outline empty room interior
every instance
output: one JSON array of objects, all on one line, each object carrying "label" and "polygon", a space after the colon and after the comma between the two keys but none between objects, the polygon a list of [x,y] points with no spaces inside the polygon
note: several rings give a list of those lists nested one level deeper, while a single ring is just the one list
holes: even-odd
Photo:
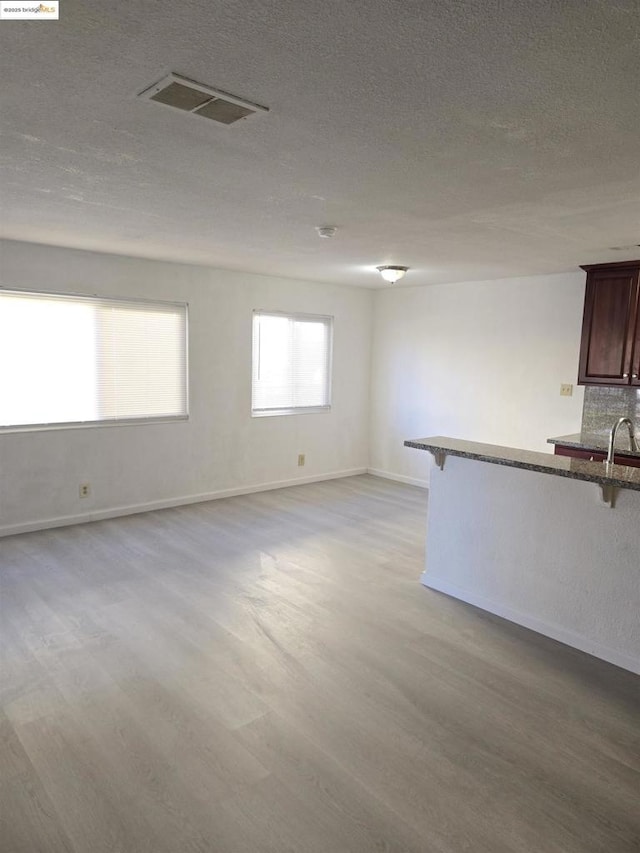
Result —
[{"label": "empty room interior", "polygon": [[331,0],[50,2],[0,4],[0,244],[0,849],[10,853],[635,853],[640,849],[640,12],[639,0]]}]

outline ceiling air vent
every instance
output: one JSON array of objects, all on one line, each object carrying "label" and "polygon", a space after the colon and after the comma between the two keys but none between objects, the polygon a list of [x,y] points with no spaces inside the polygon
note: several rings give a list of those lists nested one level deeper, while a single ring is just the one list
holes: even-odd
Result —
[{"label": "ceiling air vent", "polygon": [[217,90],[174,73],[171,73],[139,94],[139,97],[227,125],[234,123],[253,114],[264,112],[268,112],[268,108],[242,99],[221,90]]}]

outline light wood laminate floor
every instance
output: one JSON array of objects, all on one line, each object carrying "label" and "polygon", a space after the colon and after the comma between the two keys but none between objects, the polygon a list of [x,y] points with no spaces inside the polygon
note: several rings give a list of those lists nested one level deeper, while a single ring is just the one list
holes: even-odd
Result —
[{"label": "light wood laminate floor", "polygon": [[0,540],[2,591],[2,693],[0,707],[3,853],[370,853],[462,853],[637,853],[640,849],[640,678],[422,587],[426,493],[411,487],[364,475]]}]

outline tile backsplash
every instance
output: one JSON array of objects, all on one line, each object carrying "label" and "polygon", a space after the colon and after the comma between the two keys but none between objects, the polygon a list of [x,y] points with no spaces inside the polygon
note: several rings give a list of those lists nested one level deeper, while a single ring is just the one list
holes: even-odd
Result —
[{"label": "tile backsplash", "polygon": [[617,418],[622,417],[629,417],[635,424],[636,432],[640,434],[640,388],[629,388],[594,386],[586,386],[585,391],[582,422],[582,433],[595,433],[608,432]]}]

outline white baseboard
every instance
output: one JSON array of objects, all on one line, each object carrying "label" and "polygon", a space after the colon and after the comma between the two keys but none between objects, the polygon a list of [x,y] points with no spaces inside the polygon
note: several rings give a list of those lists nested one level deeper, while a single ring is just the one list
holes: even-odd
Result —
[{"label": "white baseboard", "polygon": [[0,527],[0,537],[107,519],[213,500],[322,481],[359,475],[368,473],[368,468],[355,468],[346,470],[285,480],[225,489],[211,492],[159,500],[131,505],[114,507],[77,514],[39,520]]},{"label": "white baseboard", "polygon": [[421,576],[421,583],[427,587],[443,593],[484,610],[574,648],[627,670],[640,675],[640,663],[636,657],[600,644],[582,635],[516,610],[504,604],[464,590],[449,582],[434,577],[426,571]]},{"label": "white baseboard", "polygon": [[419,487],[419,488],[428,489],[428,482],[424,480],[405,476],[377,469],[369,468],[368,473],[372,475],[399,482]]}]

